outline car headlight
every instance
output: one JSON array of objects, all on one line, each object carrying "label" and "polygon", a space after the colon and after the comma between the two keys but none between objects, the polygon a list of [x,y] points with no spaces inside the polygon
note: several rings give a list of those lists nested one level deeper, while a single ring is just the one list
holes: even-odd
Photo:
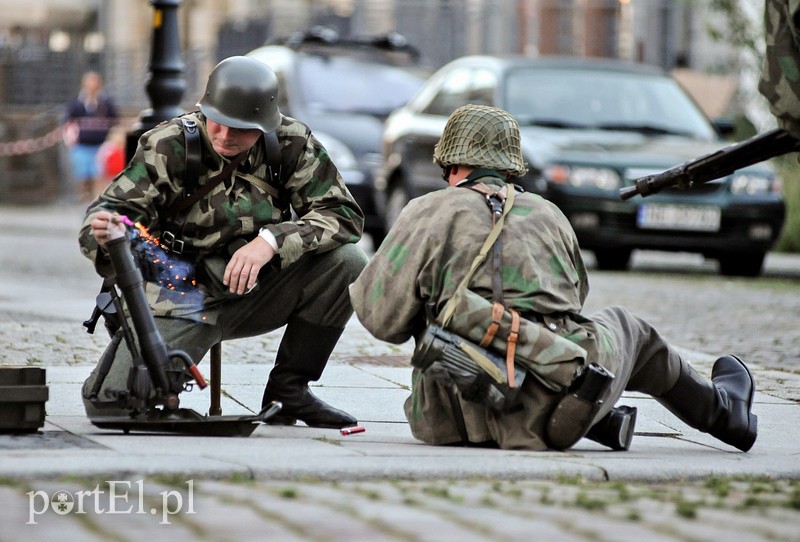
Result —
[{"label": "car headlight", "polygon": [[315,137],[323,144],[331,160],[339,170],[358,169],[358,163],[356,157],[346,144],[333,136],[324,132],[314,132]]},{"label": "car headlight", "polygon": [[545,178],[550,182],[558,184],[568,184],[575,187],[591,187],[606,190],[617,190],[620,186],[620,178],[617,172],[612,169],[599,167],[575,166],[559,165],[550,165],[545,169],[544,174]]},{"label": "car headlight", "polygon": [[739,172],[734,174],[731,184],[731,191],[733,194],[746,195],[757,195],[778,194],[782,194],[782,183],[780,178],[776,176],[766,176],[743,172]]}]

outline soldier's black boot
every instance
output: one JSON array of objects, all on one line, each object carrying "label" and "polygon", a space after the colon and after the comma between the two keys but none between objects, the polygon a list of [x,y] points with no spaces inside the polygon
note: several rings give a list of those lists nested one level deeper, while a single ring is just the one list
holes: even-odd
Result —
[{"label": "soldier's black boot", "polygon": [[278,350],[274,367],[270,374],[262,400],[262,408],[274,400],[283,403],[279,413],[269,419],[267,423],[278,425],[293,425],[299,419],[311,427],[332,428],[340,428],[356,425],[358,421],[347,413],[329,405],[312,394],[307,383],[319,379],[335,346],[344,329],[321,326],[293,318],[288,324]]},{"label": "soldier's black boot", "polygon": [[612,408],[603,418],[593,425],[585,437],[602,445],[617,451],[627,451],[630,447],[633,436],[637,413],[636,407],[622,405]]},{"label": "soldier's black boot", "polygon": [[754,379],[742,360],[732,355],[726,355],[718,359],[714,364],[710,381],[695,372],[693,368],[684,362],[681,367],[681,373],[674,387],[669,391],[656,399],[687,424],[745,452],[753,446],[757,436],[757,416],[751,412],[755,389]]}]

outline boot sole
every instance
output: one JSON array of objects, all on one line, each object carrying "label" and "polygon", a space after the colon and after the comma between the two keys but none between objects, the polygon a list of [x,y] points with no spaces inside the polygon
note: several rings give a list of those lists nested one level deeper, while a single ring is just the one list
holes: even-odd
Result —
[{"label": "boot sole", "polygon": [[620,436],[622,436],[622,442],[620,442],[618,446],[611,448],[617,451],[626,451],[630,449],[631,444],[634,434],[634,430],[637,417],[637,409],[634,407],[627,407],[625,414],[627,414],[624,419],[620,429]]},{"label": "boot sole", "polygon": [[750,371],[741,359],[733,355],[728,356],[737,361],[745,371],[750,380],[750,391],[747,402],[747,410],[748,426],[745,436],[741,439],[728,443],[744,452],[749,451],[755,443],[757,436],[757,416],[751,412],[754,399],[755,389],[755,381]]},{"label": "boot sole", "polygon": [[269,425],[278,425],[291,426],[296,424],[297,419],[292,417],[286,416],[282,416],[279,414],[277,414],[268,419],[266,422]]},{"label": "boot sole", "polygon": [[[357,421],[353,422],[349,421],[329,424],[321,423],[308,422],[304,420],[299,420],[304,422],[308,427],[330,429],[340,429],[346,427],[352,427],[353,425],[357,425]],[[287,416],[276,415],[269,418],[265,423],[269,425],[274,425],[291,426],[295,425],[298,420],[298,418]]]}]

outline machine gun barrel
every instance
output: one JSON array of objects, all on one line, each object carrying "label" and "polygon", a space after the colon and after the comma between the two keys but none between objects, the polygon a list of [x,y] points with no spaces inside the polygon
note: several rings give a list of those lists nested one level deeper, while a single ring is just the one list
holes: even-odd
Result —
[{"label": "machine gun barrel", "polygon": [[775,129],[685,163],[658,174],[642,177],[636,180],[634,186],[619,189],[621,200],[627,200],[639,194],[643,197],[656,193],[668,187],[677,186],[684,189],[729,175],[738,169],[793,151],[800,150],[800,141],[782,129]]}]

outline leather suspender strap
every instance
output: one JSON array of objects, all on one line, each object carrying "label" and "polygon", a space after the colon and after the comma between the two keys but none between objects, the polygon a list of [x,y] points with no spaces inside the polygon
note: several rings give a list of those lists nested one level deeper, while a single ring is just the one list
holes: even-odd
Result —
[{"label": "leather suspender strap", "polygon": [[282,218],[285,221],[291,220],[291,211],[287,191],[283,188],[281,180],[282,176],[281,147],[276,132],[273,131],[264,135],[264,139],[266,151],[266,159],[269,172],[273,185],[278,189],[278,202],[281,209],[283,209]]},{"label": "leather suspender strap", "polygon": [[196,121],[187,117],[181,117],[183,128],[185,143],[185,164],[184,187],[194,187],[199,179],[200,166],[201,162],[200,131]]},{"label": "leather suspender strap", "polygon": [[[512,185],[507,185],[508,190],[504,207],[501,215],[497,220],[480,250],[479,254],[475,257],[471,266],[467,273],[457,288],[459,289],[467,287],[474,273],[483,261],[499,236],[506,216],[510,210],[514,202],[515,192]],[[452,318],[455,308],[454,298],[451,298],[443,309],[442,327],[446,327]]]},{"label": "leather suspender strap", "polygon": [[493,341],[500,325],[504,311],[504,307],[501,303],[494,302],[492,306],[492,321],[489,325],[485,334],[480,343],[480,346],[485,348]]},{"label": "leather suspender strap", "polygon": [[[203,186],[196,190],[200,172],[201,160],[200,129],[193,119],[181,117],[185,142],[184,198],[176,202],[162,213],[161,218],[162,242],[170,249],[177,253],[182,253],[183,242],[181,238],[185,219],[184,211],[208,194],[213,188],[223,182],[227,183],[235,170],[248,154],[244,152],[233,158],[218,175],[208,178]],[[267,163],[270,179],[281,193],[282,172],[281,151],[277,133],[273,131],[264,135]],[[288,201],[283,201],[284,219],[288,220],[291,216],[291,212],[288,208]]]},{"label": "leather suspender strap", "polygon": [[219,174],[208,179],[205,184],[182,200],[174,204],[163,213],[164,218],[169,218],[190,207],[211,191],[211,190],[222,182],[230,179],[233,172],[244,159],[248,153],[243,152],[233,158],[223,169]]},{"label": "leather suspender strap", "polygon": [[[498,236],[492,247],[493,270],[492,277],[493,304],[492,309],[492,321],[489,325],[484,336],[479,344],[483,347],[487,347],[494,339],[504,312],[504,307],[502,280],[502,236]],[[483,195],[492,213],[492,221],[493,227],[502,213],[503,205],[507,197],[507,188],[505,187],[498,191],[494,191],[483,183],[477,183],[467,187]]]},{"label": "leather suspender strap", "polygon": [[270,175],[275,186],[280,186],[280,181],[282,172],[281,157],[281,152],[280,145],[278,140],[277,133],[274,131],[264,135],[264,139],[266,151],[266,159]]},{"label": "leather suspender strap", "polygon": [[[486,333],[480,343],[482,347],[488,346],[493,340],[499,328],[505,308],[502,292],[501,259],[501,246],[500,235],[504,221],[514,202],[515,192],[512,185],[506,185],[507,193],[499,195],[481,183],[474,186],[469,187],[485,196],[492,210],[493,226],[479,253],[474,260],[467,274],[459,285],[459,289],[467,286],[477,268],[486,258],[490,249],[493,251],[493,292],[492,321],[488,327]],[[516,387],[514,362],[520,327],[520,315],[515,309],[509,309],[512,319],[511,330],[507,339],[506,360],[506,370],[509,387]],[[447,325],[454,314],[455,306],[451,297],[443,311],[443,328]],[[491,199],[503,201],[502,212]]]},{"label": "leather suspender strap", "polygon": [[507,340],[506,361],[506,368],[509,387],[513,388],[516,387],[514,362],[517,343],[518,342],[520,322],[520,314],[514,309],[509,308],[512,318],[512,326]]}]

